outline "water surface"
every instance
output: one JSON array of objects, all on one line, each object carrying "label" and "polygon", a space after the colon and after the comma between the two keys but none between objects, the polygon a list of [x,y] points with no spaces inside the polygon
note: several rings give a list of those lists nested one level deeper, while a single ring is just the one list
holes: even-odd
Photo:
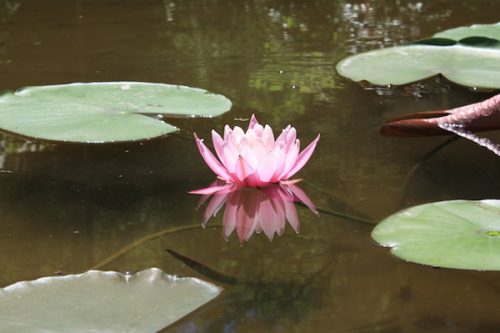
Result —
[{"label": "water surface", "polygon": [[[454,107],[486,98],[488,94],[473,93],[439,79],[390,92],[367,90],[336,75],[335,64],[350,54],[432,36],[435,32],[456,26],[498,22],[499,1],[483,0],[314,1],[254,0],[239,1],[123,0],[5,0],[0,3],[0,90],[11,90],[25,86],[57,83],[130,80],[172,83],[204,88],[230,97],[235,105],[232,111],[216,119],[171,119],[181,133],[143,143],[97,146],[35,144],[5,135],[1,137],[0,221],[0,285],[60,273],[83,272],[131,242],[171,227],[201,224],[202,212],[195,210],[198,198],[186,192],[209,184],[214,178],[199,156],[191,136],[193,131],[208,139],[211,128],[222,130],[224,124],[246,126],[246,119],[253,113],[277,130],[293,123],[304,144],[321,132],[321,141],[310,163],[300,173],[306,191],[318,207],[362,217],[376,222],[404,207],[438,200],[500,198],[499,159],[487,150],[459,139],[425,162],[420,159],[446,137],[401,140],[379,136],[378,129],[385,120],[405,113]],[[305,208],[299,208],[301,231],[297,236],[289,227],[285,235],[270,242],[260,233],[242,246],[236,237],[223,240],[220,216],[210,221],[207,228],[196,228],[151,239],[100,268],[105,270],[134,271],[154,266],[175,274],[205,277],[166,253],[166,247],[243,281],[226,287],[224,296],[164,331],[169,332],[497,332],[500,325],[498,316],[500,273],[438,269],[403,262],[376,245],[369,236],[373,225],[323,214],[318,218]],[[487,136],[500,141],[500,134],[492,132]]]}]

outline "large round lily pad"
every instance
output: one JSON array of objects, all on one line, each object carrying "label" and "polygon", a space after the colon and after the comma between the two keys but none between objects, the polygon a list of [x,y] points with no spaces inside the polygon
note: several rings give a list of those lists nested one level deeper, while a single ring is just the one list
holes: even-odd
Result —
[{"label": "large round lily pad", "polygon": [[201,89],[175,85],[137,82],[99,82],[97,83],[78,83],[59,85],[28,87],[14,93],[8,92],[0,96],[0,129],[31,138],[52,141],[94,143],[131,141],[148,139],[174,132],[177,128],[159,119],[157,115],[192,117],[197,116],[211,117],[219,115],[229,110],[232,104],[226,97]]},{"label": "large round lily pad", "polygon": [[417,263],[439,267],[481,270],[500,270],[500,200],[489,200],[475,201],[455,200],[432,203],[409,208],[388,217],[375,227],[372,233],[372,238],[383,246],[391,247],[393,254],[405,260]]},{"label": "large round lily pad", "polygon": [[222,291],[219,287],[195,278],[179,278],[165,274],[161,270],[153,268],[131,275],[125,275],[115,272],[91,271],[82,274],[41,278],[37,280],[16,283],[0,290],[0,332],[49,333],[71,332],[76,333],[98,332],[117,333],[154,333],[176,321],[217,296]]}]

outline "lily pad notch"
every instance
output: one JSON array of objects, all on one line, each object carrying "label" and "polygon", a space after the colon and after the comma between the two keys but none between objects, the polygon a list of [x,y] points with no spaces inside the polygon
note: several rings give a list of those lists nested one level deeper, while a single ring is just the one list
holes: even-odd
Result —
[{"label": "lily pad notch", "polygon": [[371,237],[382,246],[390,247],[393,254],[407,261],[437,267],[476,270],[500,270],[500,200],[483,200],[479,201],[457,200],[452,200],[425,204],[409,208],[394,214],[380,222],[374,229]]},{"label": "lily pad notch", "polygon": [[93,82],[29,87],[13,92],[7,92],[0,95],[0,130],[36,140],[55,142],[88,143],[103,143],[137,141],[155,138],[177,131],[176,127],[163,121],[161,117],[213,117],[218,116],[230,110],[233,104],[227,97],[202,89],[179,85],[141,82]]}]

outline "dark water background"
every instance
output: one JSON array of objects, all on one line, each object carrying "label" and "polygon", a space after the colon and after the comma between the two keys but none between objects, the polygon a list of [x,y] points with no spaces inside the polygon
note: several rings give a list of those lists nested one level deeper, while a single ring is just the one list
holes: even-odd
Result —
[{"label": "dark water background", "polygon": [[[94,146],[34,144],[5,135],[0,140],[0,177],[0,285],[61,273],[83,272],[130,242],[170,227],[199,224],[202,212],[194,212],[198,198],[186,192],[209,184],[214,177],[199,156],[190,134],[195,130],[202,138],[225,124],[247,126],[236,118],[247,118],[253,113],[277,130],[291,123],[296,127],[303,142],[308,142],[320,131],[321,140],[314,157],[299,175],[305,179],[303,187],[318,207],[364,217],[376,222],[404,207],[439,200],[500,198],[500,159],[488,151],[463,140],[455,142],[419,165],[423,156],[447,138],[393,139],[380,136],[377,131],[384,120],[406,113],[454,107],[489,97],[436,79],[392,92],[367,90],[337,75],[334,64],[349,54],[431,36],[435,32],[457,26],[500,21],[499,0],[396,0],[392,1],[178,0],[1,0],[0,5],[0,90],[13,90],[24,86],[74,82],[133,80],[182,84],[206,89],[229,96],[235,104],[232,111],[216,119],[172,119],[183,132],[146,143]],[[261,233],[242,246],[235,236],[225,241],[220,228],[198,228],[150,240],[101,268],[106,270],[133,271],[155,266],[176,274],[204,277],[164,252],[168,247],[222,272],[251,282],[227,287],[224,295],[164,332],[500,332],[500,274],[432,268],[403,262],[376,245],[370,238],[372,226],[324,214],[319,218],[300,207],[301,233],[296,236],[292,230],[270,243]],[[500,141],[500,134],[492,132],[489,137]],[[220,216],[209,223],[220,224]]]}]

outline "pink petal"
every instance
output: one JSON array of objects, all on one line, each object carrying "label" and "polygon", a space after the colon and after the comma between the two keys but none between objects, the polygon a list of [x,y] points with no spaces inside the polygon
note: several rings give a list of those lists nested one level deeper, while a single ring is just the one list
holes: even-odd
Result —
[{"label": "pink petal", "polygon": [[291,192],[297,199],[299,201],[305,204],[311,211],[317,215],[319,215],[319,214],[314,204],[304,191],[296,185],[291,184],[293,185],[286,185],[285,188],[291,191]]},{"label": "pink petal", "polygon": [[275,142],[278,142],[283,143],[283,147],[284,145],[286,151],[288,151],[292,144],[294,144],[296,139],[296,129],[294,128],[289,125],[284,129],[283,128],[282,132]]},{"label": "pink petal", "polygon": [[259,179],[261,183],[269,183],[275,172],[277,167],[277,158],[273,152],[269,152],[264,156],[261,157],[260,164],[257,170],[257,174]]},{"label": "pink petal", "polygon": [[255,141],[259,139],[259,137],[253,129],[248,129],[245,134],[244,137],[247,141],[247,142],[251,144]]},{"label": "pink petal", "polygon": [[290,201],[283,201],[283,202],[285,209],[285,214],[286,218],[293,229],[297,234],[299,231],[300,224],[298,214],[294,203]]},{"label": "pink petal", "polygon": [[[268,198],[277,198],[281,200],[283,195],[282,196],[282,192],[289,193],[285,191],[284,191],[280,185],[274,184],[270,184],[270,185],[263,187],[260,188],[261,191],[265,193]],[[293,199],[293,194],[289,194],[292,198],[292,199],[288,201],[294,201]]]},{"label": "pink petal", "polygon": [[300,140],[296,140],[289,150],[284,152],[285,158],[283,165],[279,174],[277,173],[273,178],[274,181],[280,181],[288,179],[289,177],[288,175],[290,171],[295,165],[297,161],[300,149]]},{"label": "pink petal", "polygon": [[290,180],[285,180],[280,182],[281,185],[292,185],[298,183],[302,181],[302,179],[288,179]]},{"label": "pink petal", "polygon": [[259,124],[256,118],[255,114],[252,114],[251,118],[249,122],[249,127],[247,128],[252,129],[257,125],[259,125]]},{"label": "pink petal", "polygon": [[252,185],[246,183],[250,179],[246,179],[251,175],[253,174],[253,170],[247,161],[241,156],[239,156],[236,163],[235,170],[235,175],[237,179],[240,183],[252,186]]},{"label": "pink petal", "polygon": [[225,125],[224,130],[224,141],[227,141],[229,137],[232,133],[232,129],[228,126],[230,125]]},{"label": "pink petal", "polygon": [[275,165],[274,172],[270,180],[271,183],[275,183],[279,181],[280,180],[279,176],[282,174],[285,169],[286,163],[286,159],[287,155],[283,148],[283,144],[284,143],[280,142],[275,145],[274,151],[273,149],[273,154],[275,161]]},{"label": "pink petal", "polygon": [[255,219],[257,211],[259,200],[259,194],[258,190],[252,190],[250,191],[242,191],[241,193],[237,215],[238,219],[237,222],[236,229],[240,242],[242,242],[249,239],[253,233],[255,229]]},{"label": "pink petal", "polygon": [[194,133],[194,136],[200,153],[202,157],[205,161],[206,163],[209,167],[213,171],[220,177],[227,180],[230,179],[229,175],[225,168],[222,165],[215,157],[212,153],[204,144],[202,140],[197,137],[196,133]]},{"label": "pink petal", "polygon": [[281,133],[276,140],[276,142],[285,142],[286,140],[286,134],[289,130],[292,127],[289,125],[284,129],[283,129]]},{"label": "pink petal", "polygon": [[224,142],[222,138],[216,131],[212,130],[211,135],[212,133],[212,141],[217,155],[220,161],[224,164],[224,162],[223,155],[224,157],[223,150],[223,146]]},{"label": "pink petal", "polygon": [[275,143],[274,134],[272,128],[268,125],[266,125],[262,134],[262,141],[267,150],[270,150],[274,148]]},{"label": "pink petal", "polygon": [[202,225],[205,225],[211,217],[216,215],[220,209],[224,206],[228,197],[228,194],[220,194],[213,196],[204,212],[202,223]]},{"label": "pink petal", "polygon": [[318,134],[318,135],[298,156],[295,164],[291,170],[288,174],[284,176],[285,180],[292,176],[296,173],[306,164],[313,153],[320,138],[320,134]]},{"label": "pink petal", "polygon": [[232,138],[239,140],[237,141],[239,142],[245,135],[245,133],[241,127],[237,126],[235,126],[232,133]]},{"label": "pink petal", "polygon": [[239,153],[237,149],[231,141],[227,141],[223,146],[222,151],[223,149],[223,162],[226,168],[227,172],[231,175],[235,174],[237,160],[239,155]]},{"label": "pink petal", "polygon": [[220,185],[212,185],[208,187],[195,190],[189,192],[187,192],[191,194],[206,195],[211,195],[216,193],[221,194],[223,194],[231,192],[235,186],[235,185],[231,183],[226,183],[228,184]]},{"label": "pink petal", "polygon": [[263,126],[260,124],[256,124],[252,129],[258,138],[261,138],[263,133]]},{"label": "pink petal", "polygon": [[237,222],[237,212],[239,204],[239,198],[241,194],[241,191],[235,191],[237,192],[231,193],[227,201],[223,218],[223,222],[224,236],[227,240],[231,234],[235,230]]},{"label": "pink petal", "polygon": [[[211,194],[202,194],[200,199],[198,202],[196,209],[197,211],[211,196]],[[222,181],[222,180],[218,178],[211,184],[210,184],[209,188],[214,186],[218,186],[226,184],[226,182]]]},{"label": "pink petal", "polygon": [[261,202],[260,205],[258,214],[259,218],[259,224],[261,228],[264,232],[269,240],[273,239],[275,233],[279,231],[284,221],[285,217],[284,211],[277,202],[271,198],[269,198]]},{"label": "pink petal", "polygon": [[250,143],[245,139],[242,143],[240,147],[240,152],[242,156],[249,164],[253,170],[256,170],[260,163],[266,155],[266,150],[260,139]]},{"label": "pink petal", "polygon": [[290,149],[294,144],[296,140],[296,129],[293,127],[292,127],[286,132],[285,149],[288,152]]}]

